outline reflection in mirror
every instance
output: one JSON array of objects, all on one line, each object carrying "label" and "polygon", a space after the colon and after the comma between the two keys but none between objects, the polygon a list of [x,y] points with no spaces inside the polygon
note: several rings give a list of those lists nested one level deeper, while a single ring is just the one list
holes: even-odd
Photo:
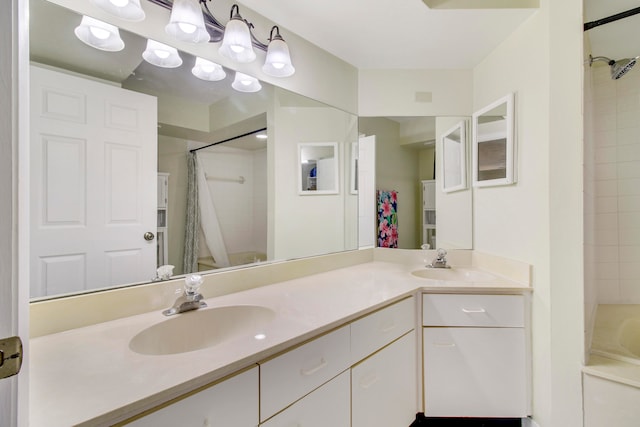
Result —
[{"label": "reflection in mirror", "polygon": [[298,143],[298,153],[300,165],[299,184],[299,191],[301,195],[318,194],[337,194],[339,183],[338,167],[339,161],[337,147],[337,143],[316,143]]},{"label": "reflection in mirror", "polygon": [[[437,141],[456,124],[468,121],[463,117],[359,117],[359,129],[362,134],[375,136],[375,186],[378,191],[397,191],[398,247],[404,249],[417,249],[426,243],[449,248],[472,249],[472,220],[471,215],[472,195],[470,189],[453,193],[443,193],[441,171],[435,166],[442,163],[436,160],[438,154]],[[451,236],[451,229],[456,229],[458,234],[464,234],[464,239]],[[371,205],[372,212],[377,211],[377,206]]]},{"label": "reflection in mirror", "polygon": [[466,179],[466,167],[467,163],[466,158],[466,122],[461,121],[445,132],[441,139],[442,153],[442,163],[441,163],[443,179],[442,180],[442,187],[444,192],[450,192],[460,190],[467,188]]},{"label": "reflection in mirror", "polygon": [[514,160],[513,105],[513,94],[509,94],[473,114],[473,174],[474,186],[487,186],[511,184],[515,182]]},{"label": "reflection in mirror", "polygon": [[[338,183],[339,193],[322,198],[299,198],[296,184],[300,166],[295,154],[299,141],[335,141],[335,166],[341,177],[351,175],[348,151],[357,139],[357,117],[332,107],[267,84],[255,93],[233,91],[234,70],[222,69],[226,75],[221,81],[206,81],[191,74],[197,58],[180,51],[182,66],[170,69],[157,67],[141,59],[147,40],[128,31],[119,30],[126,48],[118,52],[107,52],[89,47],[73,35],[82,16],[44,0],[30,1],[30,43],[32,67],[31,246],[32,297],[49,297],[150,281],[172,269],[165,268],[159,276],[156,271],[160,265],[173,265],[174,278],[192,270],[209,270],[249,263],[296,258],[357,248],[357,196],[348,192],[348,183]],[[226,142],[198,151],[200,175],[190,182],[189,159],[191,151],[222,140]],[[215,211],[197,208],[201,221],[193,222],[188,204],[200,206],[200,197],[209,197]],[[214,215],[218,226],[217,238],[224,248],[223,256],[208,236]],[[197,182],[200,176],[199,197],[194,199],[189,183]],[[185,250],[191,254],[185,265]]]}]

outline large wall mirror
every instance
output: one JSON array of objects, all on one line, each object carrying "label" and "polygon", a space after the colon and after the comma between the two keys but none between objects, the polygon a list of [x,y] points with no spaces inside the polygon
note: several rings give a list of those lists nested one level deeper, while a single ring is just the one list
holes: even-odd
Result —
[{"label": "large wall mirror", "polygon": [[[462,144],[465,152],[467,145],[466,131],[469,121],[469,117],[359,117],[359,129],[361,133],[375,140],[375,192],[395,192],[397,200],[397,247],[403,249],[420,249],[426,242],[431,248],[440,247],[455,249],[472,249],[472,192],[470,188],[460,188],[454,192],[445,193],[442,166],[442,156],[446,152],[441,143],[445,135],[458,141],[455,156],[458,178],[458,187],[463,183],[461,167],[465,172],[470,165],[462,156]],[[372,205],[371,210],[377,211],[378,206]]]},{"label": "large wall mirror", "polygon": [[[334,142],[336,172],[342,177],[351,176],[350,149],[358,137],[357,116],[268,84],[252,81],[244,87],[262,86],[255,93],[233,90],[234,70],[224,69],[226,77],[219,81],[204,81],[192,75],[195,57],[179,51],[183,64],[176,68],[160,68],[142,60],[146,39],[130,32],[120,30],[126,48],[119,52],[107,52],[88,47],[73,35],[82,17],[70,10],[44,0],[30,0],[30,41],[32,68],[31,263],[32,298],[45,298],[155,280],[158,265],[174,265],[174,277],[192,271],[215,271],[253,263],[296,258],[357,249],[357,195],[350,191],[348,179],[336,181],[337,191],[320,197],[300,197],[296,184],[300,169],[297,147],[299,142]],[[190,206],[195,202],[209,205],[195,224]],[[198,183],[198,199],[193,194],[194,183]],[[186,251],[189,265],[184,264]]]}]

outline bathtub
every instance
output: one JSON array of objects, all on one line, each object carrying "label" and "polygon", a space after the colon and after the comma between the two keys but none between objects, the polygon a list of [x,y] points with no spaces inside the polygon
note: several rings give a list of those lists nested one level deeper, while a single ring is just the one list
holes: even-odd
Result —
[{"label": "bathtub", "polygon": [[591,354],[605,357],[633,364],[640,365],[640,304],[603,304],[598,306],[591,348]]},{"label": "bathtub", "polygon": [[583,370],[583,385],[584,427],[600,427],[604,426],[627,427],[638,427],[640,418],[640,346],[640,304],[598,305],[595,321],[589,359]]}]

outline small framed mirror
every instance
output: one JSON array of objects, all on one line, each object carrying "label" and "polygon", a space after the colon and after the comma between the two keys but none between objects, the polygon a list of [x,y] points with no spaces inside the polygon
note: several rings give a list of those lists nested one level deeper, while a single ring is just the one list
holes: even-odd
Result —
[{"label": "small framed mirror", "polygon": [[441,162],[443,181],[443,192],[450,192],[467,189],[467,174],[466,170],[467,164],[466,133],[467,121],[461,121],[443,134],[441,140],[441,147],[442,151]]},{"label": "small framed mirror", "polygon": [[515,183],[515,153],[514,130],[514,95],[511,93],[473,114],[473,185],[477,187],[486,186],[506,185]]},{"label": "small framed mirror", "polygon": [[306,195],[339,194],[339,173],[338,144],[334,142],[315,142],[313,143],[298,143],[299,172],[298,177],[298,184],[299,194]]}]

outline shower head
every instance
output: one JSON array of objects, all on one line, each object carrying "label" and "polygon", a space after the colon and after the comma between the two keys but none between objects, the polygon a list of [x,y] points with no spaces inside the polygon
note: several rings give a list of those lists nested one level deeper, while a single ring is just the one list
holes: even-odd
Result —
[{"label": "shower head", "polygon": [[606,57],[592,57],[590,54],[589,59],[589,63],[590,67],[595,61],[602,61],[607,63],[610,67],[610,73],[612,79],[616,80],[620,78],[624,75],[635,65],[637,61],[640,57],[626,58],[616,61]]}]

